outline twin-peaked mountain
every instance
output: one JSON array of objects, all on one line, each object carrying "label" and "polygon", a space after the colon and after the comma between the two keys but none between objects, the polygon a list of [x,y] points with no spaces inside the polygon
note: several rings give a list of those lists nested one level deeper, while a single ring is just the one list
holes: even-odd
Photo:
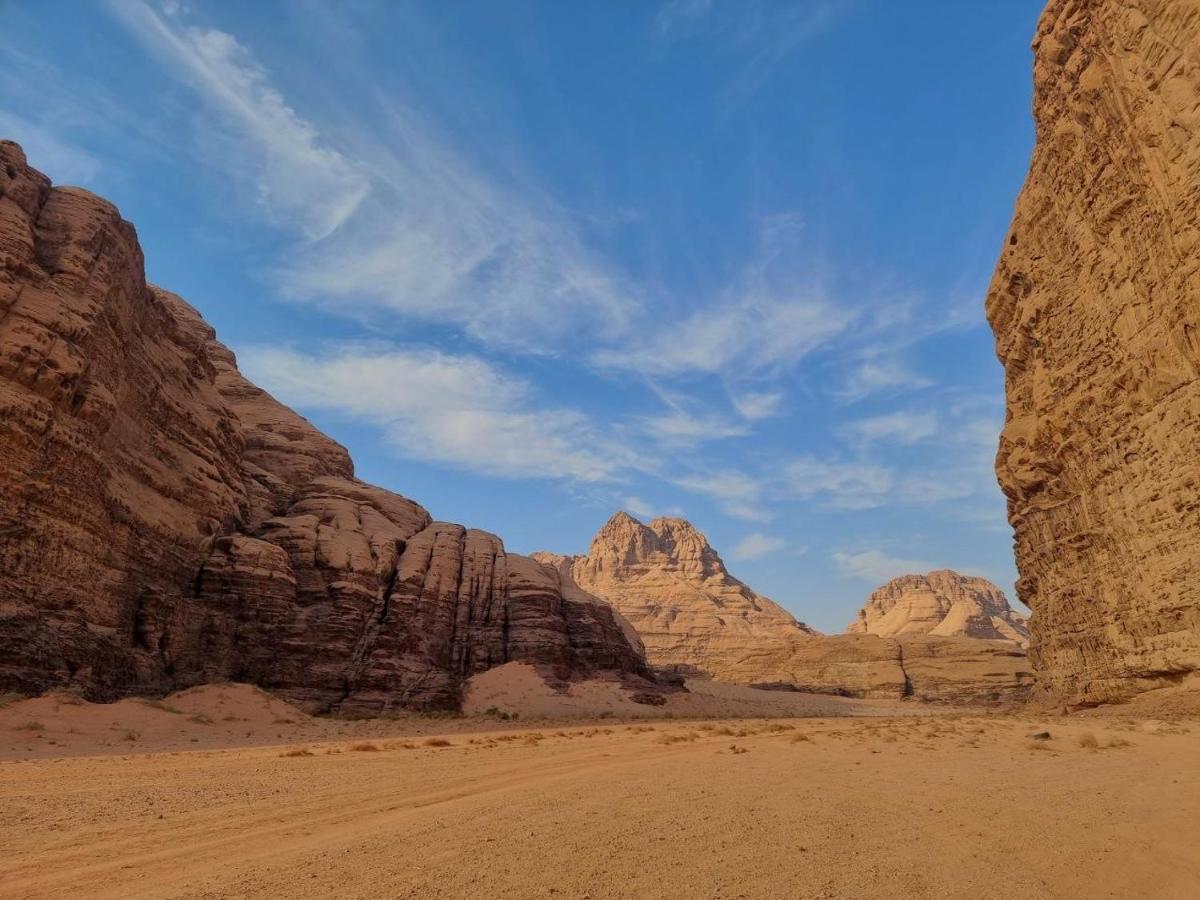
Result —
[{"label": "twin-peaked mountain", "polygon": [[56,187],[28,165],[18,145],[0,140],[0,692],[72,687],[97,700],[139,693],[159,694],[201,682],[226,679],[254,682],[310,709],[377,712],[393,707],[454,707],[467,677],[497,664],[525,660],[562,679],[605,671],[626,676],[649,675],[643,656],[614,610],[529,558],[506,553],[499,537],[438,521],[414,501],[358,480],[346,450],[241,376],[234,359],[197,312],[176,296],[147,284],[136,233],[111,204],[83,190]]},{"label": "twin-peaked mountain", "polygon": [[871,697],[902,697],[969,701],[1018,698],[1027,691],[1032,677],[1014,625],[1012,639],[983,629],[969,597],[1002,622],[1009,622],[1002,593],[986,582],[946,572],[901,578],[876,592],[859,618],[870,626],[884,621],[885,633],[866,626],[849,635],[823,636],[730,574],[716,550],[694,526],[680,518],[659,518],[645,524],[620,511],[599,530],[585,556],[563,556],[539,551],[533,557],[553,566],[588,592],[609,601],[639,631],[652,665],[736,683]]},{"label": "twin-peaked mountain", "polygon": [[624,512],[617,512],[596,534],[586,555],[567,558],[539,551],[534,558],[555,566],[585,590],[611,602],[641,635],[649,659],[656,665],[687,671],[700,670],[717,677],[745,676],[748,664],[766,648],[789,646],[817,633],[771,600],[730,575],[718,553],[692,524],[681,518],[656,518],[645,525]]}]

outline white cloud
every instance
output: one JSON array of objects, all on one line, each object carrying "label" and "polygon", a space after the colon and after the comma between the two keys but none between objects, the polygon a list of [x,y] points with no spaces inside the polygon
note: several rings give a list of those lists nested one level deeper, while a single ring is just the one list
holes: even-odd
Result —
[{"label": "white cloud", "polygon": [[628,450],[597,431],[587,417],[572,409],[538,407],[531,386],[475,356],[445,354],[435,350],[346,345],[316,356],[278,347],[253,347],[241,353],[243,371],[286,403],[303,408],[327,409],[383,429],[389,442],[407,457],[454,466],[487,475],[515,478],[559,478],[587,482],[611,480],[633,460]]},{"label": "white cloud", "polygon": [[601,367],[629,370],[651,375],[716,374],[734,370],[753,372],[793,365],[843,331],[853,318],[852,314],[822,297],[781,297],[766,293],[747,293],[734,302],[702,309],[665,328],[650,332],[646,338],[632,341],[626,346],[598,351],[592,358]]},{"label": "white cloud", "polygon": [[747,535],[734,546],[730,554],[731,559],[741,561],[757,559],[778,551],[788,546],[785,540],[758,532],[754,532]]},{"label": "white cloud", "polygon": [[781,475],[785,488],[794,496],[802,499],[824,495],[834,507],[846,509],[864,509],[884,505],[897,482],[894,473],[888,468],[870,463],[840,460],[824,460],[811,456],[803,456],[783,465]]},{"label": "white cloud", "polygon": [[645,518],[653,517],[653,508],[645,501],[641,498],[635,495],[625,496],[622,502],[624,508],[636,517]]},{"label": "white cloud", "polygon": [[764,485],[758,480],[742,472],[726,469],[671,478],[672,483],[687,490],[713,498],[726,514],[747,521],[764,521],[772,518],[772,514],[760,505]]},{"label": "white cloud", "polygon": [[735,409],[743,418],[753,421],[769,418],[779,414],[784,400],[783,392],[775,391],[747,391],[745,392],[730,392],[730,399]]},{"label": "white cloud", "polygon": [[882,355],[869,358],[857,364],[846,376],[844,382],[834,393],[835,398],[843,402],[853,402],[873,394],[891,392],[919,390],[933,385],[934,381],[914,371],[900,357],[893,355]]},{"label": "white cloud", "polygon": [[892,413],[861,419],[847,424],[841,429],[843,434],[856,444],[864,446],[879,442],[902,444],[914,444],[934,436],[938,431],[938,416],[933,412],[896,411]]},{"label": "white cloud", "polygon": [[310,240],[328,236],[352,215],[371,188],[366,170],[333,149],[315,126],[300,116],[271,83],[267,73],[232,35],[215,29],[189,27],[166,21],[142,0],[112,0],[111,7],[128,30],[170,67],[178,70],[212,108],[220,113],[242,139],[245,147],[258,158],[256,186],[260,202],[280,224],[295,224]]},{"label": "white cloud", "polygon": [[662,443],[670,445],[694,445],[702,442],[742,436],[749,432],[745,426],[730,422],[716,415],[690,414],[681,409],[675,409],[663,415],[642,417],[639,422],[646,434]]},{"label": "white cloud", "polygon": [[[652,376],[733,375],[743,378],[761,373],[772,374],[791,367],[844,332],[858,316],[857,310],[830,298],[820,264],[801,265],[809,256],[801,241],[803,222],[793,213],[768,216],[759,222],[757,251],[738,277],[715,300],[682,317],[656,327],[641,329],[621,345],[597,351],[591,359],[603,368],[633,371]],[[767,394],[749,402],[750,412],[773,411],[779,401]]]},{"label": "white cloud", "polygon": [[50,176],[56,184],[89,185],[101,171],[101,165],[95,157],[44,127],[0,109],[0,135],[21,145],[31,165]]},{"label": "white cloud", "polygon": [[854,553],[834,552],[833,558],[839,569],[851,577],[882,583],[904,574],[924,573],[935,568],[932,564],[923,561],[893,557],[878,550],[868,550]]},{"label": "white cloud", "polygon": [[653,20],[658,37],[669,41],[700,37],[711,39],[719,51],[732,55],[739,60],[737,73],[728,86],[720,92],[719,98],[726,107],[735,107],[747,102],[771,78],[778,67],[798,49],[833,26],[845,11],[847,4],[826,0],[809,0],[803,3],[785,4],[754,4],[742,2],[715,2],[711,0],[666,0]]},{"label": "white cloud", "polygon": [[[228,135],[260,160],[254,178],[260,198],[280,224],[298,223],[307,237],[323,241],[294,248],[273,271],[282,294],[363,320],[389,314],[460,327],[479,343],[541,353],[561,351],[565,336],[586,332],[591,340],[610,338],[622,332],[637,304],[620,278],[585,249],[572,219],[530,185],[504,188],[395,90],[381,92],[371,74],[356,70],[351,58],[339,72],[345,90],[360,82],[356,100],[366,110],[339,120],[335,112],[322,129],[299,114],[244,45],[227,33],[164,19],[142,0],[109,0],[119,20],[171,69],[180,72],[229,126]],[[329,136],[337,135],[338,149],[331,147]]]}]

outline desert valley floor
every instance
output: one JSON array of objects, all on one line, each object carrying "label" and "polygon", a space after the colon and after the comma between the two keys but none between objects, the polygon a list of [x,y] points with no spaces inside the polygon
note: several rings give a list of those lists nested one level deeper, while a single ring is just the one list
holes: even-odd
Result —
[{"label": "desert valley floor", "polygon": [[[213,685],[159,700],[93,706],[63,694],[13,702],[0,709],[0,894],[7,898],[454,897],[668,898],[892,897],[1200,897],[1200,721],[1169,694],[1101,713],[985,712],[739,689],[700,681],[659,709],[623,702],[615,685],[579,684],[567,696],[539,689],[530,671],[508,668],[474,688],[466,716],[350,721],[309,717],[247,685]],[[484,704],[525,708],[519,720],[502,720]],[[739,707],[753,718],[728,716]]]}]

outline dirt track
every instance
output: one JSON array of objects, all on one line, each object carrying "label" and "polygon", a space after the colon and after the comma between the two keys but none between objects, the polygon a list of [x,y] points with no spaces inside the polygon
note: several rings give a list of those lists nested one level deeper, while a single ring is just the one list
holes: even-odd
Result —
[{"label": "dirt track", "polygon": [[[1196,898],[1200,889],[1200,729],[1162,723],[958,716],[933,719],[859,719],[552,727],[535,732],[452,734],[447,747],[428,746],[429,737],[371,740],[372,751],[347,742],[118,756],[0,762],[0,894],[7,898],[49,897],[521,897],[762,897],[1043,897]],[[1031,743],[1028,735],[1045,725],[1053,739]]]}]

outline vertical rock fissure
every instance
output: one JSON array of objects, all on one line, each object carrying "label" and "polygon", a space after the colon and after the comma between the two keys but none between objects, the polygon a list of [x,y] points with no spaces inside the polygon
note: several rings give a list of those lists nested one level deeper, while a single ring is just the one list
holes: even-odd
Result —
[{"label": "vertical rock fissure", "polygon": [[897,639],[897,662],[903,678],[902,697],[911,697],[914,692],[912,681],[905,667],[904,648],[901,642]]}]

